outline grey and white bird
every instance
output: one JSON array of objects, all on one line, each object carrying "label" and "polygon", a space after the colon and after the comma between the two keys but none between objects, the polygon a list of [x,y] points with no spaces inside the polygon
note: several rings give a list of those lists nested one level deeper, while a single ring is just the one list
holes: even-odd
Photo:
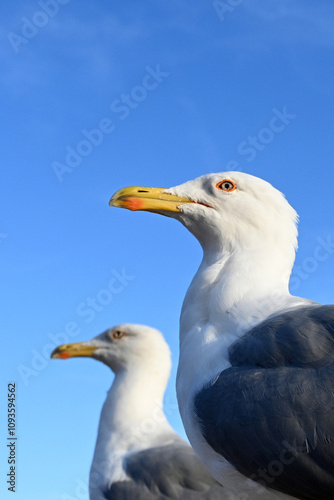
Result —
[{"label": "grey and white bird", "polygon": [[169,347],[159,331],[147,326],[131,324],[122,324],[111,328],[89,341],[58,346],[51,354],[51,358],[66,359],[76,357],[91,357],[104,363],[116,374],[103,406],[101,413],[95,450],[90,472],[89,486],[90,500],[166,500],[170,499],[191,500],[236,500],[234,494],[230,493],[217,482],[203,465],[189,444],[176,434],[168,422],[163,409],[163,399],[171,368],[171,359]]},{"label": "grey and white bird", "polygon": [[289,294],[289,281],[297,246],[297,214],[281,193],[266,181],[241,172],[225,172],[203,176],[170,189],[138,187],[120,189],[110,200],[110,206],[155,212],[177,219],[197,238],[203,249],[203,260],[185,296],[180,319],[180,355],[177,378],[177,393],[180,412],[190,442],[201,459],[220,482],[250,499],[267,498],[296,498],[312,500],[326,500],[334,497],[334,305],[325,306]]}]

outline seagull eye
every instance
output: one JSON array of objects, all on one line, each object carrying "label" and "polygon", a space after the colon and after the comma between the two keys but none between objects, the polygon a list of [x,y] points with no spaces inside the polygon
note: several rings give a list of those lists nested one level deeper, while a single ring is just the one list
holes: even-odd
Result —
[{"label": "seagull eye", "polygon": [[228,191],[230,192],[235,190],[236,189],[236,185],[233,181],[229,180],[223,180],[216,185],[217,188],[224,191]]},{"label": "seagull eye", "polygon": [[115,339],[120,339],[126,334],[122,331],[118,330],[119,331],[114,331],[112,334],[112,338]]}]

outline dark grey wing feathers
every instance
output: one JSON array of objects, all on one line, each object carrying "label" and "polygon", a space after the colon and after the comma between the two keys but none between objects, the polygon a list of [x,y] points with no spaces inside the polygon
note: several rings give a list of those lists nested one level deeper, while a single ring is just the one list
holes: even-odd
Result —
[{"label": "dark grey wing feathers", "polygon": [[334,362],[334,305],[324,306],[303,306],[267,319],[252,329],[230,347],[229,353],[232,366],[261,366],[266,368],[283,366],[318,367],[327,366]]},{"label": "dark grey wing feathers", "polygon": [[105,493],[106,500],[124,500],[165,500],[169,499],[182,500],[232,500],[232,497],[228,497],[223,488],[211,475],[198,458],[192,448],[184,443],[180,442],[136,452],[128,455],[125,461],[125,470],[130,480],[112,484],[109,491]]},{"label": "dark grey wing feathers", "polygon": [[326,500],[334,497],[334,306],[310,306],[293,310],[269,319],[254,328],[229,348],[232,367],[222,372],[215,382],[198,393],[195,399],[195,410],[200,421],[203,435],[212,447],[245,475],[257,481],[296,497],[311,500]]}]

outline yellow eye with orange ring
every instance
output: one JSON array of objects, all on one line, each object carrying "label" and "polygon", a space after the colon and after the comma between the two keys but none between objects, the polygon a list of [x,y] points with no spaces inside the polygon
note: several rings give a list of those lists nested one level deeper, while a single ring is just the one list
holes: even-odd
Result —
[{"label": "yellow eye with orange ring", "polygon": [[230,192],[234,191],[236,188],[236,184],[232,181],[228,179],[225,179],[216,184],[216,187],[221,190],[225,191]]}]

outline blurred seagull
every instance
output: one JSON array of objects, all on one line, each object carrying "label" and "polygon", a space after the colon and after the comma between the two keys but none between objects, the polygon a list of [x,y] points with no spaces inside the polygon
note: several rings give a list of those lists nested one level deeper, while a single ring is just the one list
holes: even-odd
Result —
[{"label": "blurred seagull", "polygon": [[170,350],[160,332],[147,326],[130,324],[122,324],[109,329],[87,342],[61,345],[52,352],[51,358],[91,357],[100,361],[110,367],[115,374],[115,378],[102,409],[94,455],[90,473],[89,488],[91,500],[162,500],[167,499],[194,500],[198,499],[217,500],[223,499],[232,500],[236,498],[233,494],[228,495],[225,490],[211,475],[198,458],[188,443],[179,437],[170,426],[163,411],[163,398],[171,368]]},{"label": "blurred seagull", "polygon": [[326,500],[334,497],[334,305],[323,306],[308,300],[289,295],[288,285],[297,246],[297,214],[282,194],[266,181],[241,172],[225,172],[216,174],[208,174],[170,189],[135,187],[121,189],[110,200],[111,206],[156,212],[179,220],[193,233],[203,248],[203,260],[186,294],[180,318],[180,356],[177,378],[177,391],[180,413],[189,439],[196,452],[215,477],[226,486],[231,487],[248,498],[281,498],[279,491],[291,498]]}]

